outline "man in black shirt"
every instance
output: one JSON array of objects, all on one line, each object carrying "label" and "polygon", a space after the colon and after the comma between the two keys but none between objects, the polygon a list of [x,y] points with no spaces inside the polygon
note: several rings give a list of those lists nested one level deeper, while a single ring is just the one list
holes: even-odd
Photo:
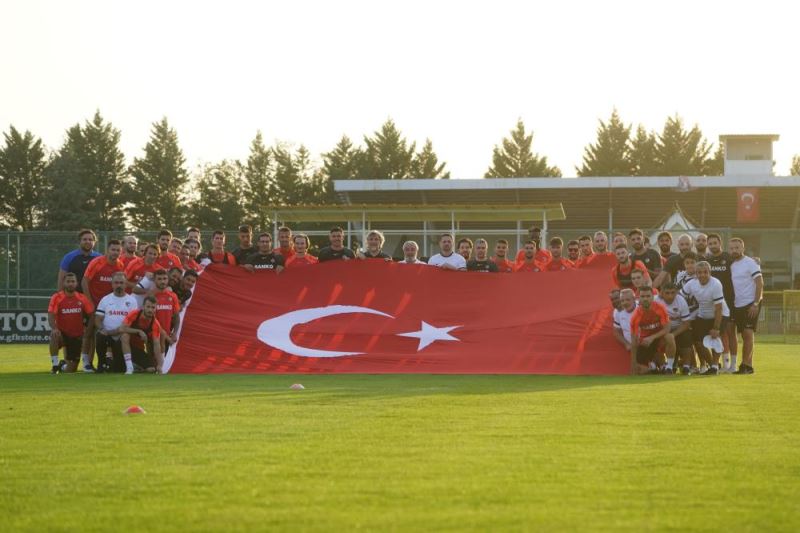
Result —
[{"label": "man in black shirt", "polygon": [[318,256],[318,260],[320,263],[332,260],[346,260],[355,258],[354,252],[344,246],[344,230],[340,227],[336,226],[330,230],[329,235],[330,245],[321,249]]},{"label": "man in black shirt", "polygon": [[475,250],[475,259],[469,260],[467,263],[467,271],[486,272],[499,272],[497,264],[488,257],[488,243],[484,238],[479,238],[474,242]]},{"label": "man in black shirt", "polygon": [[172,271],[170,271],[170,287],[177,296],[182,308],[192,295],[193,289],[197,281],[198,275],[196,271],[189,269],[184,272],[182,277],[176,282],[171,278]]},{"label": "man in black shirt", "polygon": [[669,258],[661,271],[655,279],[653,283],[654,287],[658,288],[664,283],[668,281],[676,281],[679,272],[685,271],[684,260],[685,256],[692,251],[692,237],[687,234],[682,234],[678,239],[678,245],[679,253]]},{"label": "man in black shirt", "polygon": [[367,248],[363,252],[359,251],[357,255],[358,259],[380,259],[386,261],[391,261],[392,257],[381,250],[385,242],[385,236],[379,231],[375,230],[371,230],[366,237]]},{"label": "man in black shirt", "polygon": [[628,236],[633,249],[632,258],[633,262],[639,261],[646,266],[650,279],[655,279],[662,269],[661,258],[660,254],[653,249],[649,249],[644,246],[644,235],[641,229],[634,229],[630,231]]},{"label": "man in black shirt", "polygon": [[285,262],[283,256],[273,253],[271,237],[269,233],[261,233],[258,237],[258,251],[245,259],[242,265],[244,268],[252,272],[260,270],[274,270],[278,272],[284,269]]},{"label": "man in black shirt", "polygon": [[662,264],[676,254],[671,251],[672,243],[672,237],[669,231],[662,231],[657,237],[657,242],[659,249],[660,255],[662,259]]},{"label": "man in black shirt", "polygon": [[[722,250],[722,237],[716,233],[711,233],[706,238],[708,253],[705,260],[710,264],[711,275],[719,280],[722,284],[724,300],[730,309],[734,309],[734,291],[730,266],[732,261],[728,253]],[[731,320],[727,324],[727,331],[721,333],[724,345],[723,364],[725,368],[731,369],[728,355],[735,361],[738,355],[738,342],[735,322]],[[700,248],[699,235],[696,248]]]},{"label": "man in black shirt", "polygon": [[247,258],[256,253],[256,247],[253,245],[252,240],[253,233],[252,226],[248,225],[241,225],[238,229],[239,246],[232,253],[239,265],[244,264]]},{"label": "man in black shirt", "polygon": [[701,261],[708,255],[708,237],[705,233],[700,233],[695,236],[695,250]]}]

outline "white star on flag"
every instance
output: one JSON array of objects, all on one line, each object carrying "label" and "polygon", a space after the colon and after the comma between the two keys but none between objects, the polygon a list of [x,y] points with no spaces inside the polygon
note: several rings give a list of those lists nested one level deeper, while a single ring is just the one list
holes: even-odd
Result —
[{"label": "white star on flag", "polygon": [[446,341],[461,341],[448,333],[452,330],[462,326],[453,326],[437,328],[423,321],[421,323],[421,329],[418,331],[396,334],[399,336],[410,337],[419,339],[418,352],[422,350],[434,342],[439,340]]}]

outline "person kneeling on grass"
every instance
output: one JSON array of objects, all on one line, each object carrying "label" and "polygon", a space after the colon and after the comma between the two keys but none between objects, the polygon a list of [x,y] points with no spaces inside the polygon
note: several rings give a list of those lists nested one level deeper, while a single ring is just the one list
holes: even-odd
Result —
[{"label": "person kneeling on grass", "polygon": [[[91,317],[95,307],[90,300],[77,290],[78,284],[76,275],[70,271],[63,275],[62,285],[63,289],[57,292],[51,297],[48,308],[48,321],[51,329],[50,340],[51,374],[57,374],[63,372],[75,372],[81,359],[81,349],[85,331],[85,320]],[[65,353],[65,360],[59,361],[58,352],[63,346]]]},{"label": "person kneeling on grass", "polygon": [[652,287],[648,284],[639,288],[639,305],[631,317],[631,347],[632,369],[634,374],[655,373],[672,374],[676,349],[674,336],[670,333],[671,325],[667,310],[662,304],[654,301]]},{"label": "person kneeling on grass", "polygon": [[[161,328],[155,315],[157,304],[156,297],[148,296],[144,298],[142,308],[129,313],[120,327],[125,374],[134,374],[134,364],[140,367],[143,371],[161,373],[164,361],[160,340],[161,336]],[[115,367],[119,367],[121,362],[115,361]]]}]

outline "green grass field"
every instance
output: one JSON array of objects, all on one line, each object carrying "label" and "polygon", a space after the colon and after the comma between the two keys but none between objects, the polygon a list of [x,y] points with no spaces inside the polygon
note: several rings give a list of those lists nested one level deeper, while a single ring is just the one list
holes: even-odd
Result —
[{"label": "green grass field", "polygon": [[[74,530],[352,530],[705,530],[798,531],[800,524],[800,355],[796,346],[760,345],[753,376],[681,377],[417,376],[256,376],[50,375],[45,346],[3,346],[0,356],[0,527],[5,531]],[[127,405],[141,404],[149,414],[134,416],[120,414]],[[292,382],[303,382],[306,391],[289,391]]]}]

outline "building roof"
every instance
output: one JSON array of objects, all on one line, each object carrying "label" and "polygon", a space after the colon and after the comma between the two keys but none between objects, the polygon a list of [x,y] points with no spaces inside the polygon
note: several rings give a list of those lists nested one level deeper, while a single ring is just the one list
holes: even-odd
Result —
[{"label": "building roof", "polygon": [[447,204],[393,204],[385,205],[369,203],[367,204],[340,206],[298,206],[282,207],[276,206],[266,207],[269,213],[275,213],[277,220],[284,222],[301,222],[305,223],[343,221],[359,223],[363,221],[374,222],[478,222],[506,222],[519,220],[550,221],[560,221],[566,218],[562,203],[536,204],[479,204],[469,205]]},{"label": "building roof", "polygon": [[763,140],[778,141],[780,136],[777,134],[723,134],[719,136],[719,140],[724,141],[730,139],[737,139],[744,140],[748,139],[753,140]]},{"label": "building roof", "polygon": [[750,176],[724,176],[720,177],[688,177],[688,187],[681,187],[680,177],[544,178],[417,180],[336,180],[334,185],[338,198],[343,204],[456,205],[523,205],[562,204],[567,219],[552,223],[550,228],[655,228],[677,203],[686,215],[701,228],[723,228],[741,226],[737,221],[738,188],[755,188],[759,190],[761,208],[760,221],[746,224],[750,228],[792,228],[797,224],[796,213],[800,213],[800,177]]}]

